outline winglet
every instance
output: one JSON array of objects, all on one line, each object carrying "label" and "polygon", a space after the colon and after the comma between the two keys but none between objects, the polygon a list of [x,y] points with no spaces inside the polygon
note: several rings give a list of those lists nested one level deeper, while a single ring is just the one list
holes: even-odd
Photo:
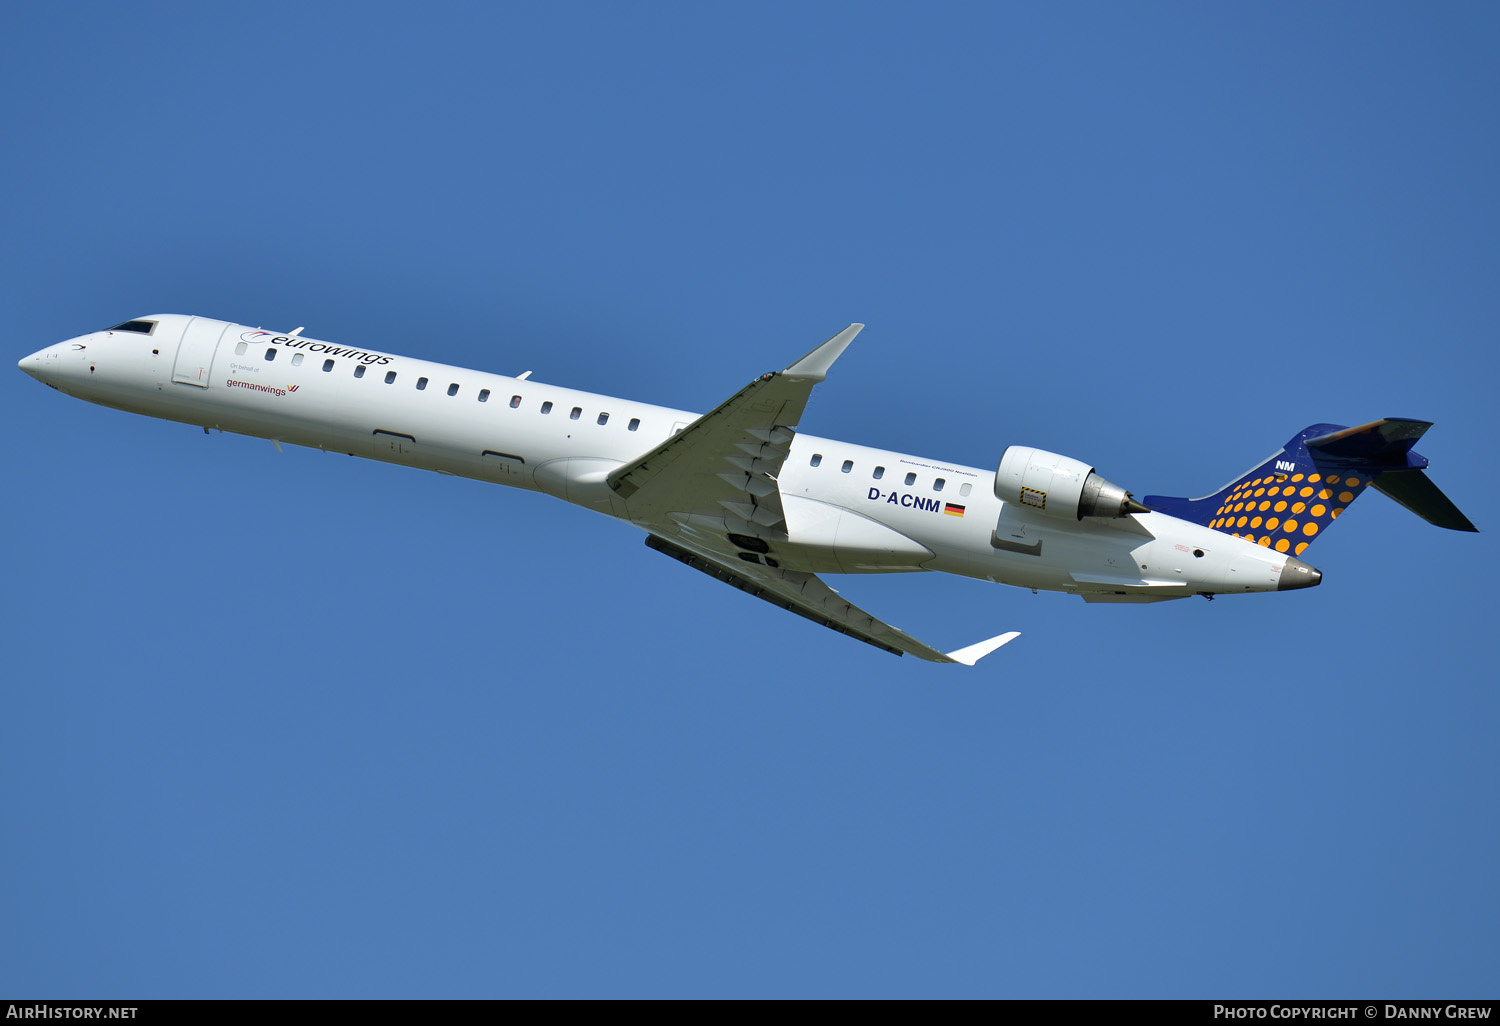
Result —
[{"label": "winglet", "polygon": [[790,377],[812,380],[818,382],[825,380],[827,371],[865,325],[860,323],[854,323],[822,344],[787,368],[782,372]]},{"label": "winglet", "polygon": [[946,654],[950,660],[969,666],[975,665],[977,661],[1002,646],[1020,636],[1020,632],[1013,631]]}]

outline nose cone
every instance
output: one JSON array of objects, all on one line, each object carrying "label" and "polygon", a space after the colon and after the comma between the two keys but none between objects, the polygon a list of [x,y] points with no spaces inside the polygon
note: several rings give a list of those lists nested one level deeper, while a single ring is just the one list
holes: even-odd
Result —
[{"label": "nose cone", "polygon": [[1321,582],[1321,574],[1318,570],[1296,558],[1288,557],[1281,573],[1277,590],[1292,590],[1316,586]]},{"label": "nose cone", "polygon": [[42,353],[45,351],[40,351],[23,358],[18,363],[18,367],[32,377],[40,379],[40,375],[42,367]]},{"label": "nose cone", "polygon": [[18,367],[32,377],[52,387],[61,388],[70,380],[78,378],[81,372],[85,372],[89,364],[87,357],[87,344],[77,339],[47,347],[24,358],[18,362]]}]

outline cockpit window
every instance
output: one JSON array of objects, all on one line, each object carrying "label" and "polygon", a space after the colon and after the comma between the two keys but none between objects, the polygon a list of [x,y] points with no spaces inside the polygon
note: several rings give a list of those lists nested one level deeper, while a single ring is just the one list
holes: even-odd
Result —
[{"label": "cockpit window", "polygon": [[139,333],[148,335],[152,333],[157,322],[148,320],[132,320],[119,324],[107,330],[114,331],[123,331]]}]

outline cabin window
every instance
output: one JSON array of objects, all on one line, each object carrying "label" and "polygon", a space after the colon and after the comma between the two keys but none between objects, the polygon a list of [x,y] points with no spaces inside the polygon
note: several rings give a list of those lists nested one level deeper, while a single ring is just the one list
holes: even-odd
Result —
[{"label": "cabin window", "polygon": [[873,479],[878,480],[882,479],[885,472],[885,467],[877,466],[873,472]]},{"label": "cabin window", "polygon": [[459,391],[460,387],[458,383],[450,383],[446,394],[451,397],[456,396]]},{"label": "cabin window", "polygon": [[390,384],[394,383],[397,377],[397,372],[393,371],[388,371],[385,376],[384,380],[386,384]]},{"label": "cabin window", "polygon": [[487,402],[490,394],[490,389],[482,389],[478,394],[478,402]]},{"label": "cabin window", "polygon": [[916,478],[916,473],[906,473],[904,480],[905,485],[909,487],[915,484]]},{"label": "cabin window", "polygon": [[419,377],[415,386],[417,390],[425,390],[429,381],[428,377]]},{"label": "cabin window", "polygon": [[972,483],[963,483],[960,488],[960,493],[961,497],[968,497],[972,490]]},{"label": "cabin window", "polygon": [[606,412],[601,412],[598,416],[597,423],[600,427],[606,425],[610,415]]},{"label": "cabin window", "polygon": [[934,491],[939,492],[943,490],[945,483],[945,479],[941,478],[936,478],[934,482]]},{"label": "cabin window", "polygon": [[322,371],[326,373],[330,372],[333,370],[335,362],[333,359],[326,359],[322,366]]},{"label": "cabin window", "polygon": [[629,422],[627,427],[629,431],[637,431],[640,425],[640,418],[632,418]]},{"label": "cabin window", "polygon": [[267,349],[264,358],[267,361],[274,361],[276,354],[276,349],[273,347]]},{"label": "cabin window", "polygon": [[293,355],[291,362],[292,366],[300,366],[302,363],[304,358],[304,354],[299,352]]},{"label": "cabin window", "polygon": [[509,404],[510,408],[518,408],[521,404],[522,400],[522,396],[518,395],[513,395]]},{"label": "cabin window", "polygon": [[821,454],[813,454],[810,459],[810,466],[815,467],[819,467],[823,458]]},{"label": "cabin window", "polygon": [[852,460],[844,460],[840,472],[847,474],[851,472],[854,464]]},{"label": "cabin window", "polygon": [[573,407],[570,413],[570,419],[575,421],[579,419],[581,415],[581,407]]},{"label": "cabin window", "polygon": [[353,374],[355,378],[361,378],[365,375],[366,367],[364,364],[359,364],[355,366]]},{"label": "cabin window", "polygon": [[247,342],[242,341],[237,343],[234,350],[236,355],[243,355],[247,352],[248,344]]},{"label": "cabin window", "polygon": [[544,401],[541,405],[540,412],[544,415],[549,414],[552,410],[554,404],[550,401]]}]

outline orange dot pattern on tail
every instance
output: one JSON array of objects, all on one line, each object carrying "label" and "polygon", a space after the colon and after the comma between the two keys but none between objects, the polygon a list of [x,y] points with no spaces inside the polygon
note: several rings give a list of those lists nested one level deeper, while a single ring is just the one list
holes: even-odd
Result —
[{"label": "orange dot pattern on tail", "polygon": [[[1300,556],[1315,536],[1328,526],[1371,483],[1368,475],[1336,473],[1266,475],[1242,482],[1226,497],[1208,526],[1280,552]],[[1251,514],[1268,510],[1286,517],[1272,515],[1265,519]]]}]

